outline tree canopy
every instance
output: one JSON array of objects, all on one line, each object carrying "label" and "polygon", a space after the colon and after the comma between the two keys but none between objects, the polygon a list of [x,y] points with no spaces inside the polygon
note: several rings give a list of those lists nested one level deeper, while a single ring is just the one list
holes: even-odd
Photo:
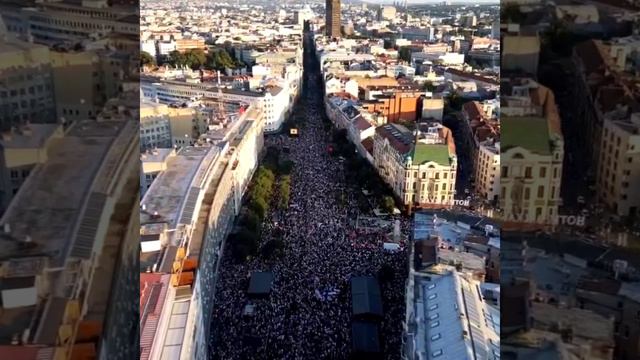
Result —
[{"label": "tree canopy", "polygon": [[202,49],[190,49],[183,53],[178,51],[172,51],[169,55],[168,62],[173,66],[180,67],[187,66],[193,69],[198,69],[204,65],[206,60],[206,55]]},{"label": "tree canopy", "polygon": [[156,60],[155,59],[152,55],[145,51],[141,51],[140,54],[140,58],[141,66],[154,65],[156,64]]}]

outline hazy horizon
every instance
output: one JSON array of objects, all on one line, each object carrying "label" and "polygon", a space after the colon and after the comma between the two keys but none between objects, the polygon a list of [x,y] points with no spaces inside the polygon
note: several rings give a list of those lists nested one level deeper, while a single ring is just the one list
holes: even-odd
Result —
[{"label": "hazy horizon", "polygon": [[[451,4],[467,4],[465,5],[474,4],[480,4],[484,5],[491,4],[499,5],[501,2],[494,0],[455,0],[451,1],[447,1]],[[444,2],[444,0],[408,0],[407,3],[411,5],[430,4],[438,4]],[[361,0],[365,3],[378,4],[393,4],[395,0]],[[400,0],[401,3],[404,0]]]}]

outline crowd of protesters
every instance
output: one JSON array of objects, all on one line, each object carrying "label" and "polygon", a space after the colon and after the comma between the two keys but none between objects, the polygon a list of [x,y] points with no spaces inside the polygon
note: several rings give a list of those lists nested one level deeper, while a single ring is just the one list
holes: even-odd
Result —
[{"label": "crowd of protesters", "polygon": [[[365,232],[355,229],[356,217],[364,215],[358,206],[357,196],[361,196],[361,189],[344,177],[343,165],[328,153],[328,135],[322,119],[322,94],[308,92],[299,114],[292,116],[303,116],[299,137],[291,138],[284,134],[267,137],[265,145],[288,149],[288,156],[295,164],[292,172],[290,202],[286,209],[271,207],[263,225],[260,244],[278,238],[284,245],[281,255],[271,260],[258,256],[238,264],[226,253],[218,276],[211,332],[211,350],[215,359],[227,360],[242,359],[347,359],[351,352],[351,307],[350,280],[352,276],[366,275],[378,277],[382,292],[384,317],[381,323],[381,347],[386,359],[400,359],[402,324],[404,316],[404,296],[407,261],[403,236],[400,251],[390,252],[383,249],[383,243],[394,241],[393,226],[380,227],[378,231],[368,228]],[[272,271],[275,277],[270,294],[263,299],[252,299],[247,294],[250,274],[255,271]],[[252,305],[253,312],[250,316],[244,313],[247,305]],[[407,234],[408,224],[402,219],[402,233]],[[306,86],[317,88],[321,84],[313,83],[313,77]]]}]

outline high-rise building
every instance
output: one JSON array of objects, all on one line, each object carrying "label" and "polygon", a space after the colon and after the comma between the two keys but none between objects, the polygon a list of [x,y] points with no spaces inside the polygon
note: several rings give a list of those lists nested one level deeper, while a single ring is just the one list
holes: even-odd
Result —
[{"label": "high-rise building", "polygon": [[326,0],[326,34],[328,37],[335,38],[340,37],[341,33],[341,13],[340,15],[341,7],[340,0]]}]

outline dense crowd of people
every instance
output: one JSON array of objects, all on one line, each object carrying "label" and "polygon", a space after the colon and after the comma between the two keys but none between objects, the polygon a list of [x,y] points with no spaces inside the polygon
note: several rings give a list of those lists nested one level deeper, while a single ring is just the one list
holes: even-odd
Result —
[{"label": "dense crowd of people", "polygon": [[[385,316],[381,323],[381,347],[386,359],[400,359],[402,325],[404,314],[404,294],[407,260],[403,245],[400,251],[391,252],[383,250],[383,242],[392,241],[389,225],[377,231],[359,231],[354,228],[356,218],[360,213],[357,202],[361,189],[344,177],[343,165],[327,152],[327,133],[322,121],[322,94],[313,91],[321,86],[316,78],[308,78],[302,110],[304,118],[299,137],[291,138],[285,135],[275,135],[267,138],[264,145],[289,148],[287,156],[295,163],[292,175],[290,206],[284,210],[271,207],[263,225],[261,244],[277,237],[284,242],[282,255],[274,259],[267,259],[257,256],[241,264],[235,263],[227,253],[218,276],[211,335],[211,351],[216,359],[228,360],[241,359],[347,359],[351,351],[351,306],[350,277],[362,275],[378,276],[383,266],[391,275],[380,281]],[[252,299],[247,296],[249,277],[253,271],[271,271],[275,275],[271,293],[265,299]],[[254,313],[250,316],[242,315],[248,303],[254,306]],[[409,225],[402,219],[402,232],[406,234]]]}]

